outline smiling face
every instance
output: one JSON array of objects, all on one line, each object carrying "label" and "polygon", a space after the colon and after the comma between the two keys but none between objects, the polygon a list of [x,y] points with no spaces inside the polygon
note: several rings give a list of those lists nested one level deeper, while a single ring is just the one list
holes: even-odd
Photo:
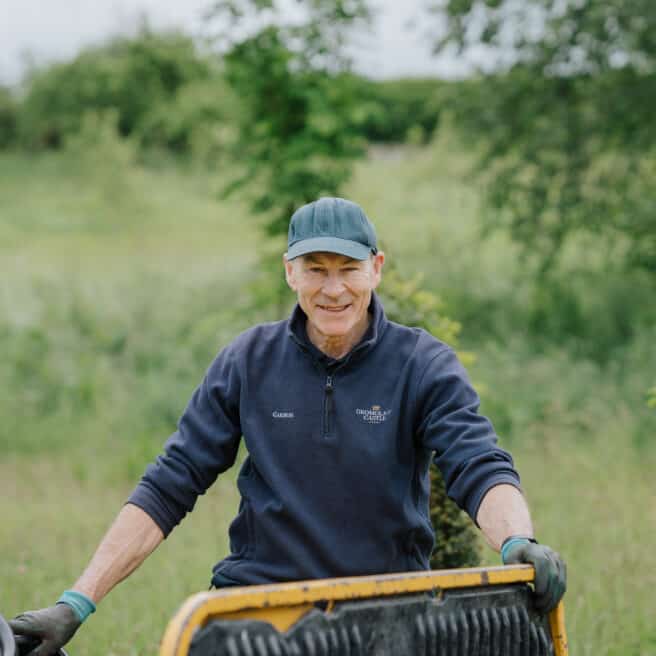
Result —
[{"label": "smiling face", "polygon": [[308,337],[323,350],[321,343],[329,343],[343,348],[329,349],[339,351],[354,346],[365,332],[368,324],[368,309],[373,291],[380,282],[384,257],[381,251],[366,260],[356,260],[335,253],[315,252],[285,262],[286,276],[290,288],[297,293],[299,305],[308,318]]}]

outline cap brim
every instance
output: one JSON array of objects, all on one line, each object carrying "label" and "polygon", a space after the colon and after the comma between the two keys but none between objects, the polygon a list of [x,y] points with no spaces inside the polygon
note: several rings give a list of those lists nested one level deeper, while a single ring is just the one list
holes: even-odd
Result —
[{"label": "cap brim", "polygon": [[287,259],[290,260],[303,255],[314,252],[326,252],[339,254],[353,259],[362,260],[367,260],[373,250],[365,245],[358,242],[332,237],[316,237],[307,239],[298,242],[289,247],[287,254]]}]

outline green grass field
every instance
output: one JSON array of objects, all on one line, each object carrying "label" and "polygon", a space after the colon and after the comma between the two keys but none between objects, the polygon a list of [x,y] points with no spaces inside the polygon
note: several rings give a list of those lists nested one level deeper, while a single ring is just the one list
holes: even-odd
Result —
[{"label": "green grass field", "polygon": [[[216,200],[222,174],[165,165],[140,167],[127,145],[110,141],[89,152],[76,151],[32,157],[13,154],[0,155],[0,341],[2,355],[0,409],[0,611],[5,617],[52,603],[77,577],[149,459],[157,453],[215,352],[257,315],[246,311],[262,243],[256,222],[239,202]],[[656,551],[656,488],[653,481],[655,413],[645,408],[644,393],[652,384],[656,361],[651,334],[634,340],[623,356],[605,367],[554,346],[535,348],[515,312],[523,303],[522,269],[513,246],[501,234],[483,243],[478,236],[479,193],[467,174],[467,157],[446,139],[426,150],[410,148],[377,152],[359,164],[344,194],[360,202],[375,220],[386,251],[406,273],[423,272],[426,285],[446,298],[451,316],[465,318],[460,345],[478,354],[471,371],[483,394],[483,410],[495,420],[503,445],[513,451],[531,505],[539,539],[561,551],[570,566],[566,613],[572,655],[656,655]],[[227,528],[238,502],[233,470],[220,479],[185,521],[133,577],[117,587],[70,645],[70,656],[154,654],[166,623],[187,595],[207,588],[211,566],[227,553]],[[510,325],[502,340],[490,329],[493,314],[495,326]],[[487,550],[486,562],[497,563],[499,557]]]}]

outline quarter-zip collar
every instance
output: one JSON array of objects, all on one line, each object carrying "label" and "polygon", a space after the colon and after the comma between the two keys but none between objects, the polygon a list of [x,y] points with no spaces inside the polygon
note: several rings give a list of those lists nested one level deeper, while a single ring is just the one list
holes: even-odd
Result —
[{"label": "quarter-zip collar", "polygon": [[340,367],[360,357],[376,346],[382,337],[388,322],[381,303],[376,294],[372,293],[370,304],[368,308],[371,318],[368,328],[359,343],[342,358],[338,359],[333,358],[324,353],[311,342],[307,334],[307,316],[298,303],[294,308],[289,319],[287,329],[288,334],[298,346],[326,369]]}]

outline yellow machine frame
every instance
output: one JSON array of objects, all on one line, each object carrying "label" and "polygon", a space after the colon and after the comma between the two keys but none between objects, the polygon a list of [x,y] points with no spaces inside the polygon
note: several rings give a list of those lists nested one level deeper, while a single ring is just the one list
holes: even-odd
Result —
[{"label": "yellow machine frame", "polygon": [[[327,613],[335,602],[349,600],[433,591],[467,588],[534,582],[534,568],[529,565],[429,571],[358,577],[339,578],[223,589],[196,594],[188,598],[167,626],[160,648],[160,656],[187,656],[194,632],[213,619],[251,619],[267,622],[283,633],[314,607],[315,602],[328,602]],[[548,615],[555,656],[567,656],[568,650],[564,619],[564,606],[562,602]]]}]

